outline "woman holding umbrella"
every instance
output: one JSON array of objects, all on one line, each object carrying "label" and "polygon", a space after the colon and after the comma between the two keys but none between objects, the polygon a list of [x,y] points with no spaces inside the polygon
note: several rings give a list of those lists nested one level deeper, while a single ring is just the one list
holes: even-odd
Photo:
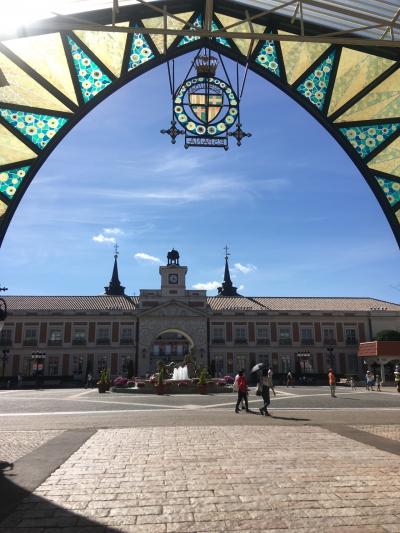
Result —
[{"label": "woman holding umbrella", "polygon": [[268,375],[268,370],[263,367],[260,378],[259,385],[264,404],[263,407],[259,409],[261,414],[261,415],[270,416],[270,414],[267,409],[267,408],[270,403],[270,379]]}]

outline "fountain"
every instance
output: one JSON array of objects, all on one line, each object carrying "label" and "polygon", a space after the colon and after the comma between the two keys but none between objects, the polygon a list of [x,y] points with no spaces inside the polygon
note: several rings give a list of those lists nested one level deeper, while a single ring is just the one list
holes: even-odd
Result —
[{"label": "fountain", "polygon": [[188,380],[189,378],[187,365],[185,365],[187,366],[174,368],[173,373],[172,380]]}]

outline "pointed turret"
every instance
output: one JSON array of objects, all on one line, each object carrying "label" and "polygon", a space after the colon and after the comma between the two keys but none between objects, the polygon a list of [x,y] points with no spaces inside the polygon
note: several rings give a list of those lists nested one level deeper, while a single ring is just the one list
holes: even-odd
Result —
[{"label": "pointed turret", "polygon": [[226,253],[225,258],[225,265],[224,280],[221,287],[218,287],[218,296],[241,296],[237,292],[237,288],[233,286],[230,276],[228,261],[228,256],[230,255],[228,252],[228,248],[226,245],[225,250]]},{"label": "pointed turret", "polygon": [[124,295],[125,287],[122,286],[119,279],[117,259],[119,254],[118,251],[118,246],[116,243],[115,247],[114,264],[111,280],[108,287],[105,287],[105,295]]}]

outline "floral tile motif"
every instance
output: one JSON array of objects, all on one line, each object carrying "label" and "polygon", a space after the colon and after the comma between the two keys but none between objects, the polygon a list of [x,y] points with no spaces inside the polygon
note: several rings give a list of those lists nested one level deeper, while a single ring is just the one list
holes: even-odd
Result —
[{"label": "floral tile motif", "polygon": [[324,105],[325,100],[334,62],[336,51],[334,50],[327,56],[325,60],[321,62],[315,70],[297,87],[297,91],[301,93],[306,99],[320,110],[322,110]]},{"label": "floral tile motif", "polygon": [[58,117],[41,114],[31,113],[23,111],[7,109],[0,109],[1,116],[21,133],[42,150],[66,123],[68,119],[62,117]]},{"label": "floral tile motif", "polygon": [[148,43],[143,34],[139,33],[134,33],[133,36],[129,62],[128,71],[132,70],[151,59],[155,57]]},{"label": "floral tile motif", "polygon": [[11,200],[16,191],[26,176],[29,170],[30,166],[26,166],[0,172],[0,192],[6,196]]},{"label": "floral tile motif", "polygon": [[376,176],[377,181],[383,191],[391,206],[393,206],[400,201],[400,182],[392,181],[382,177]]},{"label": "floral tile motif", "polygon": [[396,132],[399,129],[400,123],[388,124],[384,124],[364,126],[359,126],[340,128],[340,131],[347,139],[363,159],[374,150],[384,141]]},{"label": "floral tile motif", "polygon": [[256,58],[256,63],[269,70],[277,76],[280,76],[280,72],[278,59],[276,51],[275,44],[273,41],[265,41],[259,53]]},{"label": "floral tile motif", "polygon": [[[215,40],[220,44],[229,47],[231,47],[229,43],[226,38],[220,37],[216,37]],[[218,30],[219,28],[215,21],[213,19],[211,28],[213,32],[214,31]]]},{"label": "floral tile motif", "polygon": [[[201,37],[199,37],[195,35],[191,36],[187,35],[180,40],[178,46],[182,46],[198,40]],[[192,25],[199,29],[202,29],[202,16],[200,13],[196,18]]]},{"label": "floral tile motif", "polygon": [[89,101],[110,84],[113,82],[84,51],[68,36],[68,43],[70,47],[75,68],[83,97],[85,103]]}]

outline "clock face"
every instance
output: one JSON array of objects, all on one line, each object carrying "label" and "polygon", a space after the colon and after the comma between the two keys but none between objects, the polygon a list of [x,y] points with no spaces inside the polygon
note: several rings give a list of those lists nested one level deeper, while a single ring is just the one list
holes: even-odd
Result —
[{"label": "clock face", "polygon": [[176,274],[169,274],[169,275],[168,279],[170,284],[177,284],[178,282],[178,275]]}]

